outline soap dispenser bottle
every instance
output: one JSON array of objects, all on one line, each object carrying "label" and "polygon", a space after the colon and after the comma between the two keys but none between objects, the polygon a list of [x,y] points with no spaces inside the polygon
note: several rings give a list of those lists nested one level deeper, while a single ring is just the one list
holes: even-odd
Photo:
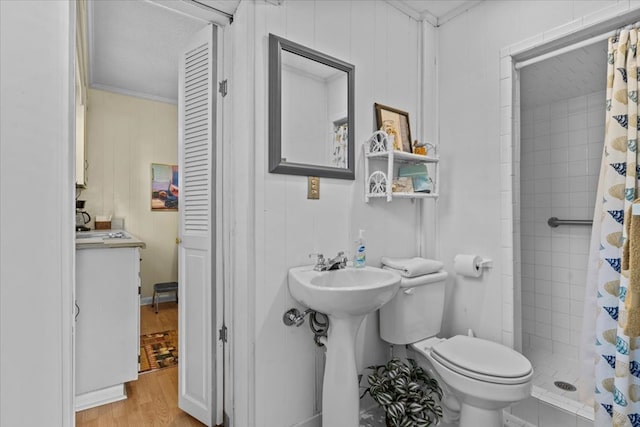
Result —
[{"label": "soap dispenser bottle", "polygon": [[361,268],[366,266],[366,249],[364,240],[363,235],[365,230],[360,229],[358,238],[355,242],[355,251],[354,268]]}]

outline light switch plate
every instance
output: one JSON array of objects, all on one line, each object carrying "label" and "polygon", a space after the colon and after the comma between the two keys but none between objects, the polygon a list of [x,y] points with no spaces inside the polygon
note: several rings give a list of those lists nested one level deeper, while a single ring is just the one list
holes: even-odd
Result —
[{"label": "light switch plate", "polygon": [[308,193],[307,198],[310,199],[319,199],[320,192],[320,181],[319,177],[309,176],[308,179]]}]

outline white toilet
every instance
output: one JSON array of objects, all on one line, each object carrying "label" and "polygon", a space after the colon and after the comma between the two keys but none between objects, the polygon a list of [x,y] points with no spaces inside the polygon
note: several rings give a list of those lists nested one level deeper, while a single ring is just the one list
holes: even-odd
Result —
[{"label": "white toilet", "polygon": [[380,309],[380,333],[383,340],[392,344],[409,345],[407,355],[434,375],[445,392],[444,405],[456,410],[455,405],[448,404],[447,392],[451,392],[460,404],[459,427],[502,427],[502,410],[511,404],[530,396],[533,371],[530,361],[515,350],[498,343],[474,337],[460,335],[447,339],[436,338],[441,329],[447,273],[442,272],[411,278],[403,278],[398,292],[394,298]]}]

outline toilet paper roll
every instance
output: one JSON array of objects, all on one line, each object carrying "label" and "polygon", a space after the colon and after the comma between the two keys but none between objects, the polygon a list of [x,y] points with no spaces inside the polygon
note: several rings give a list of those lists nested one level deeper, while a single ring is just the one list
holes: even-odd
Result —
[{"label": "toilet paper roll", "polygon": [[468,277],[480,277],[482,270],[481,266],[482,260],[481,256],[475,255],[459,254],[454,257],[454,270],[457,274]]}]

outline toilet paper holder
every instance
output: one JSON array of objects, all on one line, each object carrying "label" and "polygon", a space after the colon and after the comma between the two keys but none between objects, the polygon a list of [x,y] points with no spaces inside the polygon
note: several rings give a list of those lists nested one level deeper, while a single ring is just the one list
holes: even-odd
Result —
[{"label": "toilet paper holder", "polygon": [[481,269],[484,268],[492,268],[493,266],[493,261],[492,259],[484,258],[478,263],[477,268]]},{"label": "toilet paper holder", "polygon": [[467,277],[479,278],[484,270],[492,267],[493,263],[492,259],[482,257],[476,254],[457,254],[454,259],[454,270],[459,275]]}]

